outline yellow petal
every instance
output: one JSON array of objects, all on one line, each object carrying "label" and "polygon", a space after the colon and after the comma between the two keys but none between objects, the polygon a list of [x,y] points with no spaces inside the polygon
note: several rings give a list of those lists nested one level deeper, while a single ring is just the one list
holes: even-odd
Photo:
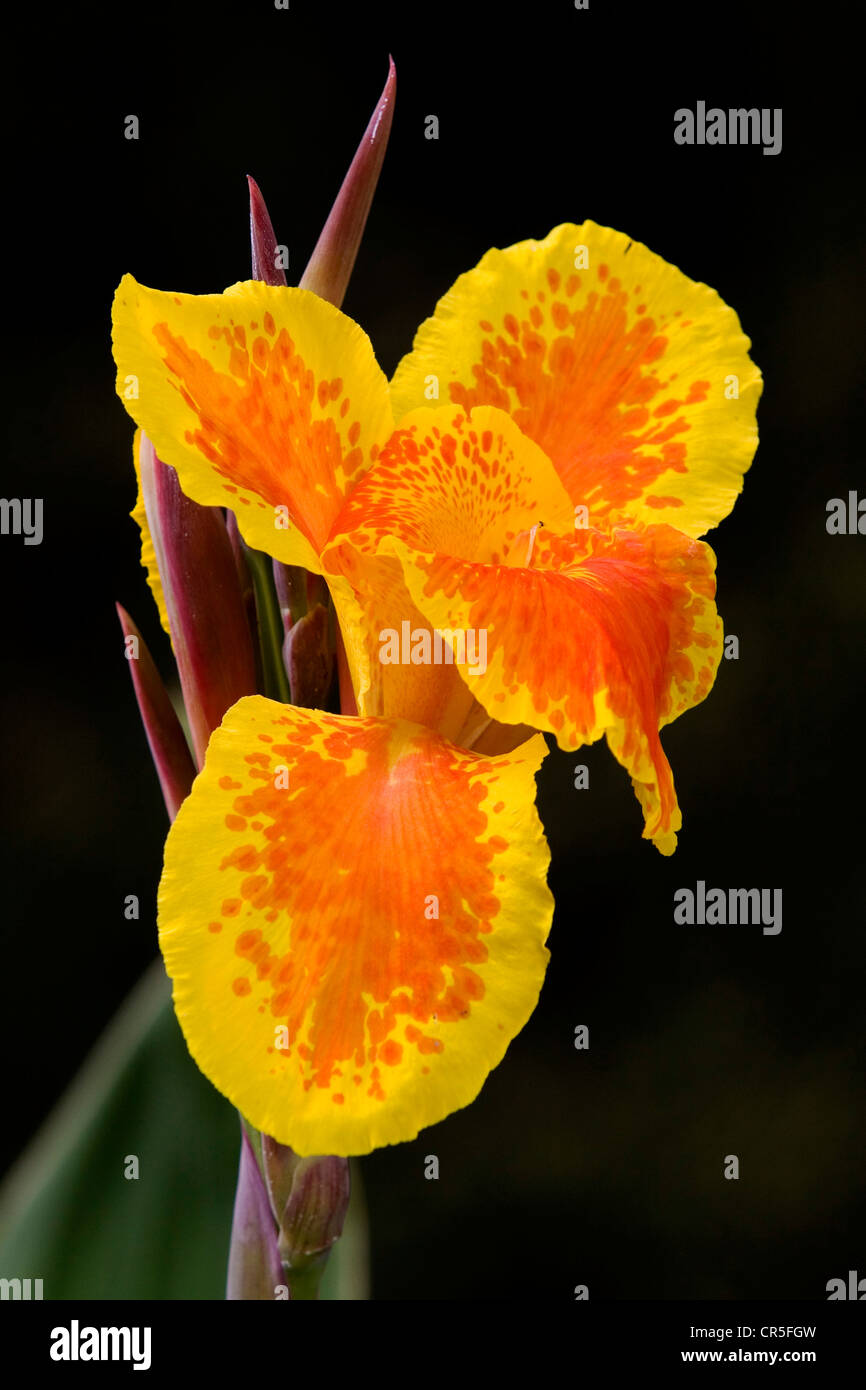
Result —
[{"label": "yellow petal", "polygon": [[423,554],[393,534],[386,544],[400,557],[410,596],[435,630],[465,633],[459,668],[477,699],[495,721],[552,731],[563,749],[575,749],[604,735],[615,756],[628,770],[645,815],[645,833],[665,855],[673,851],[681,821],[671,770],[657,734],[660,728],[704,698],[712,687],[722,650],[722,627],[714,606],[715,560],[710,547],[662,524],[633,531],[581,531],[559,538],[546,529],[535,536],[530,566],[458,560],[446,554]]},{"label": "yellow petal", "polygon": [[159,898],[160,945],[174,986],[175,1007],[191,1052],[203,1072],[258,1128],[303,1154],[363,1154],[380,1145],[406,1140],[471,1101],[535,1006],[545,970],[552,901],[545,879],[550,857],[536,812],[534,778],[546,748],[537,737],[509,756],[493,759],[456,749],[428,730],[405,722],[344,717],[288,707],[255,696],[233,705],[210,741],[205,765],[170,832]]},{"label": "yellow petal", "polygon": [[468,409],[483,403],[504,408],[553,461],[575,506],[587,507],[584,523],[597,528],[619,518],[669,523],[694,538],[703,534],[731,511],[758,443],[755,414],[762,382],[736,315],[708,286],[692,281],[649,249],[620,233],[588,223],[556,227],[543,242],[529,241],[487,253],[475,269],[461,276],[418,331],[412,352],[399,364],[392,386],[395,419],[423,404],[435,376],[441,397]]},{"label": "yellow petal", "polygon": [[160,458],[177,469],[183,491],[198,503],[232,508],[246,542],[280,560],[318,571],[318,554],[346,494],[371,463],[392,428],[387,382],[376,362],[369,339],[350,318],[308,291],[244,282],[219,295],[192,296],[154,291],[125,276],[115,296],[113,337],[119,393],[130,413],[151,439]]}]

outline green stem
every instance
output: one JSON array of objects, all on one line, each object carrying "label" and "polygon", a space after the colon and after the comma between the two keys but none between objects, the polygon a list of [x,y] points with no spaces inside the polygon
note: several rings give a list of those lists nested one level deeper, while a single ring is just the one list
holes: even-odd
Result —
[{"label": "green stem", "polygon": [[331,1251],[324,1251],[305,1260],[302,1266],[294,1267],[283,1264],[284,1278],[289,1288],[291,1300],[314,1301],[319,1299],[319,1288]]},{"label": "green stem", "polygon": [[289,683],[282,656],[283,626],[273,580],[271,557],[245,546],[247,560],[253,582],[262,656],[265,695],[286,704],[291,703]]}]

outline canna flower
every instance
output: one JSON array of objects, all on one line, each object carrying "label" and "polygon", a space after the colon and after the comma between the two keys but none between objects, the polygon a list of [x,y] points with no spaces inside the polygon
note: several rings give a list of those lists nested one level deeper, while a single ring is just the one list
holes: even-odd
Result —
[{"label": "canna flower", "polygon": [[[153,292],[125,276],[114,303],[114,345],[120,383],[135,373],[141,392],[127,407],[196,503],[231,507],[248,545],[325,577],[335,601],[358,717],[332,715],[252,697],[237,701],[210,739],[205,764],[170,833],[160,894],[160,941],[188,1045],[200,1066],[256,1127],[300,1153],[350,1154],[404,1139],[470,1101],[532,1011],[544,976],[552,902],[545,880],[549,857],[533,802],[546,731],[568,750],[604,737],[631,776],[651,841],[670,854],[682,821],[658,730],[708,694],[722,653],[712,550],[698,538],[732,508],[756,445],[754,415],[761,384],[736,316],[717,296],[623,235],[585,223],[488,255],[442,299],[388,386],[364,332],[312,292],[247,282],[204,297]],[[388,662],[384,643],[393,632],[411,634],[410,660]],[[487,659],[473,664],[457,633],[484,633]],[[437,634],[445,633],[450,661],[429,665]]]}]

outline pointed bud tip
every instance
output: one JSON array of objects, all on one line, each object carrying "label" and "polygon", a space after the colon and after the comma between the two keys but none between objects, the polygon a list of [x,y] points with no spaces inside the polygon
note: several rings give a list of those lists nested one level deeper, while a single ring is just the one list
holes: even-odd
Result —
[{"label": "pointed bud tip", "polygon": [[287,282],[285,271],[277,263],[277,240],[264,198],[256,181],[252,176],[246,174],[250,203],[250,222],[252,278],[273,286],[285,286]]},{"label": "pointed bud tip", "polygon": [[384,158],[392,123],[396,85],[396,67],[389,56],[389,70],[385,85],[368,123],[337,197],[300,282],[300,286],[310,290],[338,307],[342,304],[356,258]]}]

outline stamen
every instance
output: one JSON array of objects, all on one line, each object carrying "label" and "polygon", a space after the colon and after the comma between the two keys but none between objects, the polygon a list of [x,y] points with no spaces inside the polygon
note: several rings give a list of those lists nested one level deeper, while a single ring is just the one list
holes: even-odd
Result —
[{"label": "stamen", "polygon": [[[511,567],[531,568],[536,534],[539,528],[544,526],[544,522],[537,522],[530,529],[517,532],[504,562]],[[524,559],[520,555],[521,542],[525,542],[527,547]]]}]

